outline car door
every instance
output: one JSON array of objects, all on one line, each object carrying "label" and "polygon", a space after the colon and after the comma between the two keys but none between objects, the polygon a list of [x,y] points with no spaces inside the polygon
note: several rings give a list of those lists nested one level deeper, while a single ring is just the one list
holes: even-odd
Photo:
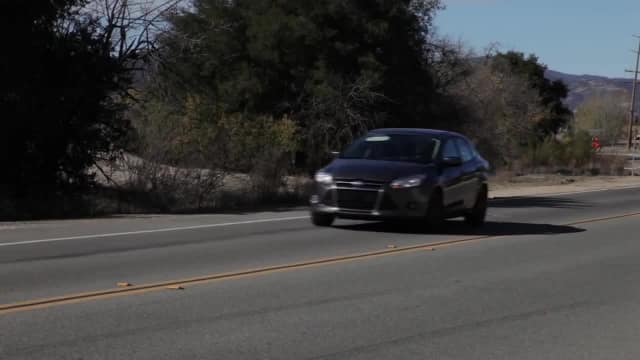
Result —
[{"label": "car door", "polygon": [[[461,209],[464,205],[464,191],[462,181],[462,166],[450,166],[444,165],[441,167],[442,175],[443,203],[447,212],[452,212]],[[447,158],[461,158],[460,152],[456,143],[455,138],[448,138],[443,144],[440,158],[443,160]]]},{"label": "car door", "polygon": [[479,187],[479,183],[477,174],[478,170],[478,164],[476,163],[473,149],[465,139],[461,138],[456,138],[455,141],[460,153],[463,163],[461,167],[461,179],[460,190],[464,205],[464,208],[469,209],[475,205],[477,195]]}]

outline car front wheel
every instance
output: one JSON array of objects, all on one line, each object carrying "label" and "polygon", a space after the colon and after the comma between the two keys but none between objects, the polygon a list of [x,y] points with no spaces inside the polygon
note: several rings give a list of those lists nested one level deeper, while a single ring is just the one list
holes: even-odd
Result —
[{"label": "car front wheel", "polygon": [[476,202],[469,214],[465,216],[465,219],[468,224],[474,227],[480,227],[484,225],[486,218],[487,211],[488,205],[488,193],[487,188],[483,186],[477,196]]},{"label": "car front wheel", "polygon": [[335,216],[331,214],[326,214],[314,212],[313,211],[311,215],[311,219],[312,223],[316,226],[323,227],[331,227],[335,220]]},{"label": "car front wheel", "polygon": [[439,190],[434,191],[429,200],[426,216],[426,224],[429,228],[434,229],[440,227],[443,223],[445,219],[444,206],[442,192]]}]

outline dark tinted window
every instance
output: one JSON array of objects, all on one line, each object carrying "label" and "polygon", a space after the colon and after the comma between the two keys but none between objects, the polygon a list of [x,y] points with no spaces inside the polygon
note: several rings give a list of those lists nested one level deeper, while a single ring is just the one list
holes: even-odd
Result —
[{"label": "dark tinted window", "polygon": [[456,140],[463,162],[466,162],[472,160],[474,156],[473,154],[473,150],[468,143],[464,140],[460,138],[456,139]]},{"label": "dark tinted window", "polygon": [[449,139],[445,144],[442,151],[442,158],[450,158],[461,157],[461,156],[457,147],[453,139]]},{"label": "dark tinted window", "polygon": [[347,159],[358,159],[413,162],[424,163],[429,163],[433,161],[439,149],[440,144],[440,140],[436,137],[429,135],[397,134],[370,134],[356,141],[351,145],[341,154],[340,158]]},{"label": "dark tinted window", "polygon": [[476,158],[480,156],[480,155],[475,145],[473,144],[469,144],[471,148],[474,158]]}]

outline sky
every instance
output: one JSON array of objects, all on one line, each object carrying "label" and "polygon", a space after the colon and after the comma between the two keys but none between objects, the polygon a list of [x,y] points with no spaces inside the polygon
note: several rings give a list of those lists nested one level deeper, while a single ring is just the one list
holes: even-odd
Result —
[{"label": "sky", "polygon": [[638,40],[633,35],[640,35],[640,0],[442,0],[446,7],[436,17],[435,22],[439,33],[455,40],[460,40],[480,53],[490,44],[497,43],[501,51],[515,50],[527,53],[534,53],[551,69],[572,74],[584,74],[614,77],[629,77],[625,70],[635,67],[635,51],[638,47]]}]

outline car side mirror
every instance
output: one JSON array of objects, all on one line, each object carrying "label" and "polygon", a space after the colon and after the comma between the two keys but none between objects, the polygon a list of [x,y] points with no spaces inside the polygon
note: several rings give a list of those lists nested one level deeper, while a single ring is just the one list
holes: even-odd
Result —
[{"label": "car side mirror", "polygon": [[441,163],[445,166],[448,167],[454,167],[459,166],[463,164],[462,158],[460,157],[447,157],[443,158]]}]

